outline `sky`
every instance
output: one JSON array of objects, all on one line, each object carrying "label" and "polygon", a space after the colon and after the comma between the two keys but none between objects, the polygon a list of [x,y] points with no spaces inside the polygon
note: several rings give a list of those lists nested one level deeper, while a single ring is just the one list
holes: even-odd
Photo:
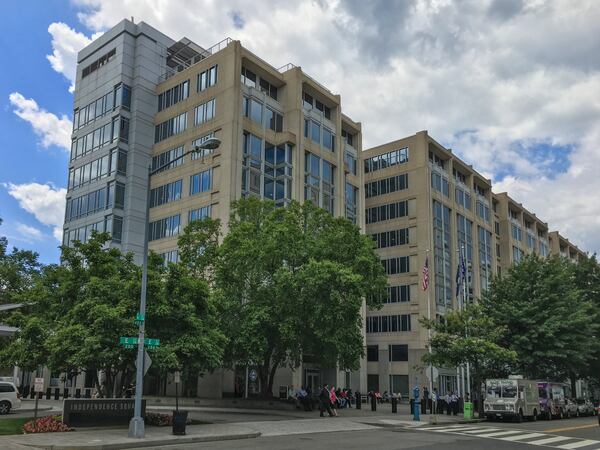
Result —
[{"label": "sky", "polygon": [[229,36],[278,68],[291,61],[341,97],[343,112],[363,124],[363,148],[368,148],[424,130],[494,182],[494,192],[506,192],[582,249],[592,253],[600,251],[600,4],[595,0],[485,0],[453,2],[445,0],[390,1],[384,0],[245,1],[241,0],[47,0],[43,1],[5,0],[0,3],[0,15],[5,18],[0,34],[3,61],[0,77],[0,218],[4,219],[0,231],[16,247],[36,250],[44,263],[58,261],[64,211],[73,101],[72,93],[77,51],[124,18],[144,21],[177,40],[184,36],[207,48]]}]

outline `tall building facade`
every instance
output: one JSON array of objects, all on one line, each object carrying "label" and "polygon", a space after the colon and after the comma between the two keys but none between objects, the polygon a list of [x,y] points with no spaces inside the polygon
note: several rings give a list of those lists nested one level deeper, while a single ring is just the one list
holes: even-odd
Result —
[{"label": "tall building facade", "polygon": [[[362,143],[361,124],[343,114],[341,98],[292,64],[277,69],[243,47],[240,42],[227,39],[205,50],[185,37],[177,42],[142,22],[136,24],[125,19],[79,53],[75,91],[74,125],[63,244],[87,240],[93,230],[108,231],[112,237],[110,245],[134,252],[137,260],[141,262],[148,169],[164,168],[150,179],[149,248],[163,256],[166,262],[178,260],[177,238],[188,223],[207,216],[220,219],[226,228],[232,201],[249,196],[272,200],[281,207],[293,200],[313,202],[336,216],[343,216],[364,227],[363,173],[359,161]],[[366,370],[349,373],[307,364],[295,371],[280,368],[275,378],[274,387],[309,385],[315,390],[322,381],[364,391]],[[244,385],[245,367],[238,371],[219,371],[200,380],[197,393],[204,396],[234,393],[235,386]],[[173,161],[210,137],[217,137],[222,143],[217,149],[189,155]]]},{"label": "tall building facade", "polygon": [[[388,290],[382,310],[367,311],[366,325],[367,385],[369,390],[401,392],[406,395],[415,384],[429,384],[421,359],[428,346],[428,331],[418,322],[421,317],[437,318],[461,306],[461,302],[477,300],[488,287],[493,276],[501,275],[525,256],[534,253],[543,257],[557,255],[576,261],[585,254],[557,232],[549,232],[548,225],[505,193],[493,194],[491,182],[423,131],[411,136],[365,150],[363,156],[366,233],[372,236],[388,277]],[[456,369],[440,369],[435,385],[442,394],[460,389]],[[465,264],[466,282],[457,287],[457,272],[462,253]],[[427,260],[430,286],[425,291],[422,286],[423,270]]]}]

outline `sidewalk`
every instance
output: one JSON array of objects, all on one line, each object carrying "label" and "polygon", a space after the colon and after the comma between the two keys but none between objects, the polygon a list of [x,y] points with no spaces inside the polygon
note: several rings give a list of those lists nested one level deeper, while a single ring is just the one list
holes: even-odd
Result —
[{"label": "sidewalk", "polygon": [[60,433],[51,433],[24,435],[0,436],[0,449],[21,449],[26,447],[30,449],[69,450],[83,449],[92,450],[106,450],[134,448],[143,448],[153,446],[160,446],[229,440],[256,438],[261,434],[250,427],[234,424],[212,424],[208,425],[197,425],[187,426],[187,436],[175,436],[171,434],[171,427],[147,427],[145,439],[127,438],[128,428],[112,429],[108,428]]}]

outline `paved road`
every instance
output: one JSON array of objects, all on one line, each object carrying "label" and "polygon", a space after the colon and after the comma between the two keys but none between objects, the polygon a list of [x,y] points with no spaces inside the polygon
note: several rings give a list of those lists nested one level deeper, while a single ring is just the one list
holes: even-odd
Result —
[{"label": "paved road", "polygon": [[[380,450],[415,449],[432,450],[456,450],[475,449],[490,450],[489,444],[475,438],[457,435],[445,436],[441,434],[421,433],[399,429],[385,429],[323,433],[310,433],[297,435],[264,437],[238,441],[230,441],[162,447],[150,447],[146,450],[206,450],[229,449],[294,450],[298,449],[321,450],[341,449],[346,450],[362,450],[370,448]],[[516,450],[522,448],[519,444],[508,442],[499,442],[493,446],[493,450]]]}]

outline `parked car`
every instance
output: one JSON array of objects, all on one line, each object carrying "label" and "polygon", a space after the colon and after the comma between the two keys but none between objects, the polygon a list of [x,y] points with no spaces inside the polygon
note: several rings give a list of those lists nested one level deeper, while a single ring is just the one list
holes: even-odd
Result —
[{"label": "parked car", "polygon": [[580,398],[575,399],[575,401],[576,405],[577,403],[579,415],[583,416],[594,415],[596,411],[594,407],[594,406],[590,400],[581,398]]},{"label": "parked car", "polygon": [[17,409],[21,407],[21,396],[15,384],[11,382],[6,382],[2,381],[4,382],[0,382],[0,414],[7,414],[13,409]]},{"label": "parked car", "polygon": [[579,415],[578,412],[578,406],[573,400],[569,398],[565,398],[565,414],[564,414],[566,418],[576,417]]}]

